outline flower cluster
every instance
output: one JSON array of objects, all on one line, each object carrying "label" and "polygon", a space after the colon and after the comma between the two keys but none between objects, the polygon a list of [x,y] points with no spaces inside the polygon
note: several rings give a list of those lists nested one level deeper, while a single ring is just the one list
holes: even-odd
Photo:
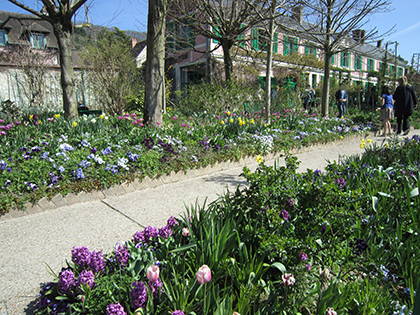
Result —
[{"label": "flower cluster", "polygon": [[96,251],[90,252],[87,247],[81,246],[83,247],[74,247],[72,250],[72,261],[77,265],[83,268],[87,267],[91,269],[95,274],[100,272],[105,269],[105,261],[103,255],[101,251]]},{"label": "flower cluster", "polygon": [[108,305],[106,309],[106,315],[127,315],[127,314],[124,310],[124,309],[120,303],[117,303],[115,304],[112,303]]}]

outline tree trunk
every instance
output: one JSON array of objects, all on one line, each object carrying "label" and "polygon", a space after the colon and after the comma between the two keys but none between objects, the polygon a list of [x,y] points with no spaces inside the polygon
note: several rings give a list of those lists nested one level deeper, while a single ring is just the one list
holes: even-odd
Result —
[{"label": "tree trunk", "polygon": [[[273,18],[270,21],[269,29],[269,33],[270,39],[269,44],[267,48],[267,54],[266,75],[266,79],[265,100],[265,117],[268,125],[271,123],[271,79],[273,59],[273,40],[275,27],[274,24],[275,22]],[[274,15],[277,1],[273,0],[271,6],[271,14]]]},{"label": "tree trunk", "polygon": [[61,22],[53,24],[54,33],[57,39],[59,48],[59,54],[61,73],[61,84],[63,92],[63,107],[66,117],[70,118],[78,116],[77,107],[77,102],[75,90],[74,76],[74,72],[72,58],[72,44],[71,40],[72,26],[70,20],[65,26]]},{"label": "tree trunk", "polygon": [[325,58],[324,77],[323,88],[321,104],[321,108],[322,116],[327,117],[329,113],[328,114],[329,107],[328,109],[329,102],[330,82],[330,68],[332,55],[330,52],[326,52],[325,54]]},{"label": "tree trunk", "polygon": [[223,39],[222,44],[223,51],[224,57],[225,79],[226,81],[227,82],[231,80],[231,76],[233,69],[233,64],[232,59],[230,55],[230,50],[233,45],[230,41],[224,40]]},{"label": "tree trunk", "polygon": [[159,126],[162,122],[162,112],[164,96],[164,89],[165,75],[164,71],[165,53],[165,29],[167,6],[167,0],[149,0],[148,26],[147,35],[147,50],[146,69],[144,119],[152,126]]}]

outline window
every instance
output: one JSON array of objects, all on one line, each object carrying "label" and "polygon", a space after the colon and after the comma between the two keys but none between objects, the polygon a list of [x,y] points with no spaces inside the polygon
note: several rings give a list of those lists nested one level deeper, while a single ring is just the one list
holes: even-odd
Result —
[{"label": "window", "polygon": [[298,38],[295,38],[284,35],[284,48],[283,53],[284,55],[288,55],[293,52],[298,52]]},{"label": "window", "polygon": [[30,40],[32,48],[42,49],[46,47],[46,38],[44,34],[40,33],[32,33],[30,36]]},{"label": "window", "polygon": [[0,46],[5,46],[7,43],[7,35],[6,31],[2,30],[0,30]]},{"label": "window", "polygon": [[355,53],[354,65],[354,69],[357,70],[362,70],[362,57],[356,54]]},{"label": "window", "polygon": [[374,71],[375,69],[374,64],[374,60],[372,59],[368,59],[367,62],[367,71]]},{"label": "window", "polygon": [[399,67],[398,70],[398,76],[403,76],[404,74],[404,68]]},{"label": "window", "polygon": [[[174,21],[170,21],[167,25],[168,35],[167,40],[169,51],[174,51],[184,49],[188,47],[191,47],[195,45],[195,33],[193,29],[186,25],[182,25],[174,23]],[[189,22],[192,23],[192,20]]]},{"label": "window", "polygon": [[341,67],[345,67],[348,68],[349,66],[349,53],[347,52],[342,52],[341,55]]},{"label": "window", "polygon": [[306,42],[305,45],[305,54],[307,55],[311,55],[316,56],[317,51],[315,46],[312,44],[308,42]]},{"label": "window", "polygon": [[391,75],[395,75],[396,74],[395,71],[396,70],[394,65],[390,65],[389,68],[389,72]]}]

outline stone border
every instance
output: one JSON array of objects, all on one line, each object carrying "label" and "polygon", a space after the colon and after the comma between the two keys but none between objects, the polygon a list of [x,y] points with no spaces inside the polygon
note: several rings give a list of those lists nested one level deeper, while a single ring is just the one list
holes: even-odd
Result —
[{"label": "stone border", "polygon": [[[41,199],[34,205],[26,202],[24,210],[13,209],[0,217],[0,222],[10,219],[55,209],[66,206],[98,200],[106,199],[112,197],[119,196],[137,191],[182,181],[238,167],[242,167],[256,162],[255,156],[246,156],[237,161],[218,162],[213,165],[209,165],[198,169],[192,169],[185,171],[181,171],[176,173],[173,171],[168,175],[165,174],[157,178],[152,179],[146,176],[141,182],[138,178],[131,182],[126,182],[103,190],[87,192],[83,191],[77,194],[70,193],[64,197],[59,193],[49,200],[46,196]],[[333,141],[290,150],[290,153],[294,155],[301,153],[313,151],[317,149],[321,149],[343,143],[351,142],[358,138],[366,137],[366,133],[347,137],[341,140]],[[284,152],[275,152],[262,156],[267,161],[277,159],[284,156]]]}]

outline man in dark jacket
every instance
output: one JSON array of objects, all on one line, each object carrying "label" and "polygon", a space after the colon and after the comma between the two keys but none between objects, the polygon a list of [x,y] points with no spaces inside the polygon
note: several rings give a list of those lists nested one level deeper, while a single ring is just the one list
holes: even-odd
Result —
[{"label": "man in dark jacket", "polygon": [[403,130],[406,136],[410,131],[410,122],[409,118],[412,114],[414,109],[417,108],[418,100],[415,94],[413,87],[409,85],[406,76],[401,76],[398,80],[399,85],[395,91],[393,97],[395,101],[394,109],[395,111],[395,115],[397,118],[397,129],[396,133],[401,135],[401,130]]}]

